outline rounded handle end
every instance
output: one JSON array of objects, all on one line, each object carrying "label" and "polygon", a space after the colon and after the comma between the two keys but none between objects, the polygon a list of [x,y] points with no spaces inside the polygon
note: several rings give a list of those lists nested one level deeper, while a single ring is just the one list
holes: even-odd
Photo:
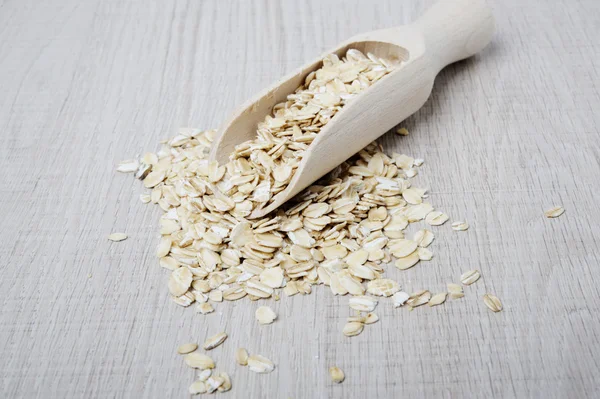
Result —
[{"label": "rounded handle end", "polygon": [[479,52],[489,44],[495,31],[495,23],[491,8],[485,0],[441,0],[429,9],[416,23],[425,37],[427,52],[431,54],[432,58],[438,60],[440,69],[451,63],[467,58]]}]

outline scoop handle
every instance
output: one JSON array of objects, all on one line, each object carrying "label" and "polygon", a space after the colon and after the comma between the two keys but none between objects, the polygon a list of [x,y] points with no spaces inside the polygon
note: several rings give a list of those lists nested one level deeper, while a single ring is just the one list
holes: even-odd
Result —
[{"label": "scoop handle", "polygon": [[452,63],[469,57],[477,53],[489,44],[495,30],[495,25],[491,8],[485,0],[440,0],[429,9],[414,23],[420,30],[425,39],[426,50],[436,63],[439,70]]}]

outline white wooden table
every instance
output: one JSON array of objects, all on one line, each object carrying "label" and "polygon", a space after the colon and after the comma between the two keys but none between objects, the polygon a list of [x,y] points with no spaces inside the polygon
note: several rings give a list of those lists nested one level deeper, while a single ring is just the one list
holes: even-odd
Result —
[{"label": "white wooden table", "polygon": [[[251,1],[187,0],[0,0],[0,319],[0,396],[6,398],[184,398],[195,375],[174,352],[179,343],[202,340],[223,329],[231,337],[213,353],[219,368],[230,371],[234,388],[222,398],[341,398],[500,397],[575,398],[600,396],[599,248],[600,244],[600,2],[596,0],[504,0],[494,5],[499,30],[492,45],[477,58],[446,68],[438,79],[430,102],[404,124],[412,133],[407,138],[388,134],[381,139],[387,151],[400,151],[427,159],[417,180],[431,189],[431,202],[455,219],[466,219],[472,227],[465,233],[454,233],[448,224],[436,230],[435,260],[401,273],[393,267],[387,272],[409,291],[424,288],[440,290],[466,270],[480,268],[484,279],[468,289],[466,298],[436,308],[394,309],[388,301],[379,305],[380,322],[348,340],[340,332],[349,311],[346,298],[335,298],[325,289],[273,303],[280,317],[272,326],[259,328],[252,315],[258,304],[247,301],[220,304],[215,313],[204,317],[168,301],[167,274],[154,259],[159,208],[141,205],[137,196],[144,190],[138,182],[113,170],[118,161],[157,147],[158,140],[171,136],[181,126],[215,128],[235,106],[272,81],[354,33],[408,23],[432,1],[360,0]],[[272,358],[278,366],[270,375],[257,375],[234,365],[233,352],[238,345]],[[495,293],[505,304],[504,312],[493,315],[480,300],[485,291]],[[326,369],[335,363],[346,372],[346,382],[333,386]],[[559,203],[568,211],[554,221],[543,217],[543,210]],[[114,231],[125,231],[131,238],[121,243],[110,243],[105,236]]]}]

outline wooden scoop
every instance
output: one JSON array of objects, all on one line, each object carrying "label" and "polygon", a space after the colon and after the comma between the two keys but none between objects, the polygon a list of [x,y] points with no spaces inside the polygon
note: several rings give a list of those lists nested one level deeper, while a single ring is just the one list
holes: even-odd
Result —
[{"label": "wooden scoop", "polygon": [[[341,57],[352,48],[390,60],[399,59],[403,61],[399,67],[351,100],[323,127],[304,154],[296,172],[286,189],[275,195],[271,204],[253,212],[249,218],[259,218],[272,211],[422,107],[430,95],[435,77],[447,65],[469,57],[483,49],[490,41],[494,31],[494,20],[490,8],[484,0],[442,0],[433,6],[413,24],[361,34],[352,38],[325,54],[334,53]],[[255,138],[257,125],[271,112],[274,105],[285,100],[304,80],[309,73],[321,67],[323,57],[319,57],[295,72],[277,82],[235,112],[229,121],[219,130],[210,154],[210,159],[225,164],[236,145]]]}]

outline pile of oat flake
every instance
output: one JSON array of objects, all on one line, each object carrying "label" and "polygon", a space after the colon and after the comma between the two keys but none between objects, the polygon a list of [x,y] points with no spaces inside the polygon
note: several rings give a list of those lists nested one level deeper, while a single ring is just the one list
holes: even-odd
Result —
[{"label": "pile of oat flake", "polygon": [[[142,202],[158,204],[165,212],[160,221],[161,238],[156,253],[161,266],[170,270],[168,289],[174,302],[186,307],[196,303],[198,313],[213,313],[215,303],[243,299],[279,298],[281,292],[288,296],[311,293],[312,286],[322,284],[328,287],[334,295],[351,295],[349,306],[357,311],[342,329],[346,336],[358,335],[366,325],[377,321],[378,317],[373,313],[378,301],[375,297],[393,297],[395,306],[439,305],[446,300],[447,292],[434,295],[425,290],[409,294],[401,292],[398,282],[384,277],[383,264],[393,263],[402,271],[434,256],[428,247],[435,237],[429,229],[421,229],[412,237],[405,237],[404,231],[409,224],[424,220],[428,225],[437,226],[446,222],[449,217],[428,203],[426,190],[412,186],[411,179],[416,176],[423,160],[400,154],[385,155],[380,146],[373,143],[273,213],[259,220],[247,219],[252,212],[269,204],[275,195],[285,189],[295,173],[304,153],[321,130],[347,103],[400,65],[351,48],[341,59],[335,55],[326,56],[321,68],[307,76],[304,83],[257,126],[256,138],[237,146],[226,165],[208,161],[208,154],[215,135],[214,130],[182,129],[156,153],[148,153],[139,159],[121,162],[117,171],[134,173],[151,192],[141,195]],[[256,316],[262,324],[269,324],[277,316],[264,309]],[[461,285],[451,284],[447,287],[451,297],[460,298],[463,294]],[[467,272],[469,284],[479,279],[479,271]],[[469,226],[462,221],[453,224],[454,230],[466,230]],[[404,128],[397,133],[408,134]]]}]

